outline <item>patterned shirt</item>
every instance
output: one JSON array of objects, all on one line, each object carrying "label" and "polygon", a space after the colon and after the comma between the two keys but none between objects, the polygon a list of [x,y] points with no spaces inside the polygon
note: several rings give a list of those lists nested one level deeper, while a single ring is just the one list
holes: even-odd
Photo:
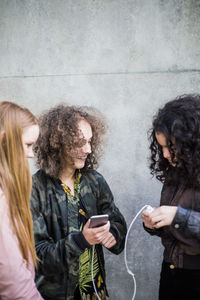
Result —
[{"label": "patterned shirt", "polygon": [[[86,248],[84,252],[79,256],[79,260],[73,261],[75,262],[71,264],[69,273],[70,275],[69,280],[70,286],[74,291],[78,288],[82,300],[93,300],[98,299],[94,291],[92,280],[91,270],[92,258],[92,248]],[[74,196],[70,189],[67,185],[62,183],[61,185],[67,195],[68,201],[68,216],[69,232],[78,232],[82,230],[84,226],[88,219],[88,217],[80,200],[79,199],[80,182],[81,174],[79,170],[75,173]],[[94,278],[95,286],[99,296],[102,300],[105,299],[106,292],[104,283],[101,275],[96,249],[94,252],[93,274]],[[70,295],[69,299],[73,299]]]}]

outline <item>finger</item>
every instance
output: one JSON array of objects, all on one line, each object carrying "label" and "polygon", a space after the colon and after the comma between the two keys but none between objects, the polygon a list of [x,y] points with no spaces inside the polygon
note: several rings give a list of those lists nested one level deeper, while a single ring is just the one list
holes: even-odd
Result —
[{"label": "finger", "polygon": [[162,220],[160,221],[154,225],[154,228],[158,229],[165,226],[165,222]]},{"label": "finger", "polygon": [[142,214],[142,219],[147,219],[149,217],[147,216]]},{"label": "finger", "polygon": [[142,219],[143,221],[148,223],[152,223],[152,221],[153,217],[149,215],[148,217],[146,216],[142,217]]},{"label": "finger", "polygon": [[89,228],[90,223],[90,219],[88,219],[88,220],[84,226],[85,228]]},{"label": "finger", "polygon": [[148,217],[142,217],[142,220],[145,222],[150,222],[151,219]]},{"label": "finger", "polygon": [[110,239],[105,239],[101,242],[104,247],[106,247],[111,243],[112,239],[113,238],[108,238]]},{"label": "finger", "polygon": [[102,233],[99,237],[99,240],[100,242],[109,240],[110,236],[111,238],[111,234],[112,233],[106,232],[102,235]]},{"label": "finger", "polygon": [[148,223],[144,223],[145,227],[152,229],[154,228],[154,226],[147,222]]},{"label": "finger", "polygon": [[148,211],[144,210],[142,214],[142,216],[147,217],[151,216],[150,215],[150,213]]},{"label": "finger", "polygon": [[112,237],[114,236],[110,237],[108,241],[103,244],[105,246],[103,247],[110,248],[116,244],[116,241],[114,237]]},{"label": "finger", "polygon": [[110,241],[110,244],[105,247],[108,248],[108,249],[113,247],[116,243],[116,242],[115,238],[111,243]]},{"label": "finger", "polygon": [[151,224],[153,225],[159,222],[163,219],[163,216],[159,215],[155,217],[152,217],[151,220]]},{"label": "finger", "polygon": [[116,239],[115,238],[111,232],[110,232],[106,235],[105,236],[103,242],[105,243],[112,240],[112,239]]},{"label": "finger", "polygon": [[106,244],[112,237],[113,236],[109,233],[107,234],[106,235],[102,237],[101,243],[104,244]]},{"label": "finger", "polygon": [[108,230],[110,230],[110,221],[108,221],[106,225],[108,226]]},{"label": "finger", "polygon": [[100,243],[107,237],[108,233],[106,232],[105,231],[102,235],[102,231],[101,233],[98,233],[94,235],[94,238],[96,243]]},{"label": "finger", "polygon": [[157,210],[155,211],[153,211],[149,216],[150,219],[157,217],[161,215],[161,212]]},{"label": "finger", "polygon": [[[149,220],[143,220],[144,225],[148,227],[150,225],[152,226],[151,222]],[[147,225],[148,225],[148,226]]]},{"label": "finger", "polygon": [[104,226],[105,231],[108,231],[109,233],[110,225],[110,221],[108,221]]}]

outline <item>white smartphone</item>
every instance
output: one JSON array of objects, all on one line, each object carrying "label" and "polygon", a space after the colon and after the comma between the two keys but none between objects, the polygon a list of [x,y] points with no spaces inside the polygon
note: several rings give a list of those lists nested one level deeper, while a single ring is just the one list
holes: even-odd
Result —
[{"label": "white smartphone", "polygon": [[90,223],[89,227],[92,228],[99,227],[105,225],[108,221],[108,215],[106,214],[104,215],[97,215],[90,217]]}]

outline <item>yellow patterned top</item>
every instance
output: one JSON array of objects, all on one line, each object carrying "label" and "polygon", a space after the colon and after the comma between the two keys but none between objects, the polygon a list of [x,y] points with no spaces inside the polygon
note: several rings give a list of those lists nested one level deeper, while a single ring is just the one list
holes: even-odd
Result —
[{"label": "yellow patterned top", "polygon": [[[92,280],[91,270],[92,258],[92,248],[86,248],[84,252],[79,256],[78,266],[74,266],[74,276],[77,272],[78,280],[78,284],[77,284],[79,288],[80,294],[82,300],[93,300],[97,299],[94,290]],[[88,216],[83,207],[79,198],[80,182],[81,176],[81,172],[77,171],[75,175],[74,196],[72,194],[71,189],[67,185],[62,183],[61,185],[68,196],[68,208],[70,208],[69,216],[71,214],[75,215],[80,216],[80,224],[79,231],[83,228],[88,219]],[[99,296],[102,300],[105,299],[105,286],[101,274],[99,266],[98,258],[96,250],[95,250],[94,254],[93,273],[95,285],[98,292]],[[77,220],[74,226],[70,226],[73,230],[76,226]],[[74,281],[76,277],[72,278]],[[74,213],[76,209],[77,213]]]}]

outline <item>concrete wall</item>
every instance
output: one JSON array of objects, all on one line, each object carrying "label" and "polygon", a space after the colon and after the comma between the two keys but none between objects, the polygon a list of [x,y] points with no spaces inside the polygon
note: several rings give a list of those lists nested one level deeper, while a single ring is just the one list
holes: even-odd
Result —
[{"label": "concrete wall", "polygon": [[[128,225],[138,210],[145,204],[158,205],[161,185],[149,175],[147,158],[149,154],[148,150],[147,131],[151,125],[152,116],[162,104],[180,94],[187,93],[200,93],[200,0],[189,0],[60,0],[0,0],[0,98],[12,100],[24,105],[37,114],[61,101],[81,105],[92,105],[98,108],[107,116],[110,127],[107,147],[99,170],[103,173],[111,187],[117,204],[126,218]],[[137,300],[157,300],[159,275],[163,249],[158,238],[149,236],[143,230],[140,217],[131,231],[128,246],[128,260],[130,269],[134,272],[137,282]],[[115,256],[106,251],[107,282],[111,300],[132,300],[133,288],[132,279],[126,272],[122,254]]]}]

